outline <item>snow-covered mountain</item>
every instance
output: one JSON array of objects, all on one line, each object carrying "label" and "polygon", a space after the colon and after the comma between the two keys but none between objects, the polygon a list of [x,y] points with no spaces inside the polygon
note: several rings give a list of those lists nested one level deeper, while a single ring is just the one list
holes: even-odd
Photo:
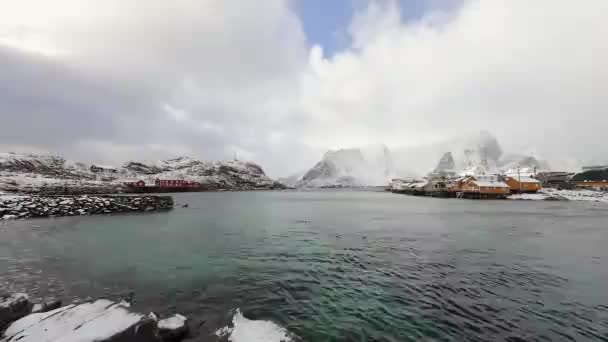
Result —
[{"label": "snow-covered mountain", "polygon": [[100,175],[92,172],[89,165],[67,161],[63,158],[58,156],[8,153],[0,153],[0,191],[47,192],[85,192],[89,193],[118,192],[126,190],[123,181],[143,180],[153,183],[156,178],[167,179],[181,179],[197,181],[203,184],[206,189],[246,190],[255,189],[269,189],[286,188],[283,184],[266,176],[262,168],[254,163],[238,161],[203,161],[188,157],[184,157],[154,162],[127,162],[114,173]]},{"label": "snow-covered mountain", "polygon": [[428,175],[431,177],[451,177],[456,174],[455,167],[455,163],[451,152],[446,152],[441,158],[438,163],[434,170]]},{"label": "snow-covered mountain", "polygon": [[348,187],[371,186],[379,186],[388,184],[391,179],[395,177],[395,169],[391,154],[388,148],[383,145],[366,146],[368,147],[333,150],[326,152],[321,161],[303,175],[296,184],[299,187]]},{"label": "snow-covered mountain", "polygon": [[444,153],[435,169],[429,173],[429,176],[448,175],[453,173],[461,175],[485,175],[490,174],[505,173],[518,167],[540,171],[549,169],[548,163],[533,156],[519,153],[514,153],[504,154],[501,146],[496,138],[486,131],[482,131],[478,135],[474,135],[466,138],[451,141],[449,146],[443,146],[447,151],[443,150]]}]

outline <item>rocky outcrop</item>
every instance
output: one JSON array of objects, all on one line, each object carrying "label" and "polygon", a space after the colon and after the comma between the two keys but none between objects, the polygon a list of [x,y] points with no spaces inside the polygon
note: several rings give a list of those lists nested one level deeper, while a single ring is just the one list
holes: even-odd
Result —
[{"label": "rocky outcrop", "polygon": [[123,213],[132,212],[142,212],[172,209],[174,205],[172,197],[168,196],[131,196],[123,195],[89,196],[86,195],[82,196],[14,196],[6,198],[3,201],[0,196],[0,218],[7,219],[64,216]]},{"label": "rocky outcrop", "polygon": [[63,305],[62,304],[61,300],[53,299],[47,299],[41,303],[37,303],[32,306],[31,314],[32,313],[43,313],[54,310],[59,308]]},{"label": "rocky outcrop", "polygon": [[0,332],[10,323],[27,315],[31,312],[32,304],[26,294],[20,294],[22,293],[14,294],[0,293]]},{"label": "rocky outcrop", "polygon": [[147,165],[143,163],[137,162],[129,162],[124,165],[123,166],[123,170],[127,171],[132,173],[144,175],[152,175],[157,174],[162,172],[164,171],[160,168],[152,165]]},{"label": "rocky outcrop", "polygon": [[95,175],[89,171],[87,167],[81,163],[70,162],[60,156],[48,155],[27,154],[7,153],[0,153],[0,172],[16,173],[21,174],[34,174],[44,176],[66,179],[73,179],[90,180],[95,179]]},{"label": "rocky outcrop", "polygon": [[164,319],[158,321],[157,323],[159,334],[164,342],[171,342],[180,341],[188,334],[189,330],[187,323],[187,319],[184,315],[176,314],[174,316]]},{"label": "rocky outcrop", "polygon": [[[62,307],[55,307],[51,310],[30,312],[32,305],[24,294],[1,296],[0,308],[11,308],[10,315],[4,311],[0,311],[1,326],[0,327],[0,342],[78,341],[83,342],[179,342],[186,338],[189,331],[186,317],[178,314],[168,318],[159,320],[155,314],[145,315],[131,311],[130,306],[127,302],[115,302],[105,299],[101,299],[80,304],[73,304]],[[49,301],[50,305],[57,306],[58,301]],[[43,307],[50,309],[48,305]]]},{"label": "rocky outcrop", "polygon": [[143,342],[161,342],[157,333],[156,322],[140,314],[130,312],[128,307],[122,303],[115,303],[108,300],[101,299],[93,302],[76,305],[70,305],[44,313],[37,313],[29,315],[11,324],[4,333],[4,338],[1,342],[11,342],[15,341],[26,342],[54,341],[59,340],[66,341]]}]

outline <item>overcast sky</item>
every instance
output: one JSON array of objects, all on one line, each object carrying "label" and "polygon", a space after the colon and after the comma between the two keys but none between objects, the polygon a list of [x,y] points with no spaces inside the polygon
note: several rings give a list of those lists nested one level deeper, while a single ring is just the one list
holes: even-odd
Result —
[{"label": "overcast sky", "polygon": [[0,0],[0,146],[2,150],[55,152],[77,160],[118,164],[128,159],[150,159],[186,155],[207,159],[229,159],[234,155],[260,163],[272,177],[310,168],[326,149],[383,143],[390,147],[426,145],[486,129],[496,135],[506,151],[532,152],[548,160],[560,158],[585,162],[608,162],[608,47],[608,0],[533,0],[380,0],[323,1],[317,0]]}]

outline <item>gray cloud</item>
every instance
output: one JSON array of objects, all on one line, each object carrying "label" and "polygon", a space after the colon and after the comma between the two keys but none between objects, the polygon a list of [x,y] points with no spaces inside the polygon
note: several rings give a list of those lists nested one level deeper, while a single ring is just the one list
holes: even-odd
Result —
[{"label": "gray cloud", "polygon": [[[506,151],[531,152],[554,161],[596,162],[608,160],[608,148],[599,143],[608,125],[606,93],[608,89],[608,45],[604,39],[608,31],[608,2],[591,0],[584,7],[565,1],[466,1],[448,13],[431,12],[419,20],[404,22],[395,1],[372,1],[358,12],[349,29],[352,46],[327,58],[320,47],[308,47],[298,19],[287,0],[250,1],[222,0],[162,0],[54,1],[0,1],[0,147],[55,151],[83,161],[121,162],[130,158],[147,159],[187,154],[203,158],[230,158],[235,152],[242,158],[259,162],[274,176],[306,169],[327,149],[383,142],[393,147],[431,144],[486,129],[496,134]],[[415,164],[416,153],[402,159]]]}]

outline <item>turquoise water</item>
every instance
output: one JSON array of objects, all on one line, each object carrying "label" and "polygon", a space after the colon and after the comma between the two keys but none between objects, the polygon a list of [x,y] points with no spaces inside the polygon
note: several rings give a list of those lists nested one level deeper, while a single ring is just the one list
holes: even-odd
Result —
[{"label": "turquoise water", "polygon": [[136,308],[164,313],[180,312],[193,318],[192,327],[199,341],[216,341],[212,333],[230,320],[232,309],[240,308],[247,318],[275,321],[303,341],[498,341],[569,341],[589,341],[608,340],[608,205],[595,203],[508,201],[475,201],[413,197],[370,191],[307,191],[175,194],[176,203],[189,203],[189,208],[177,208],[169,213],[63,218],[0,223],[0,286],[41,296],[54,295],[69,299],[104,296],[115,298],[134,290]]}]

